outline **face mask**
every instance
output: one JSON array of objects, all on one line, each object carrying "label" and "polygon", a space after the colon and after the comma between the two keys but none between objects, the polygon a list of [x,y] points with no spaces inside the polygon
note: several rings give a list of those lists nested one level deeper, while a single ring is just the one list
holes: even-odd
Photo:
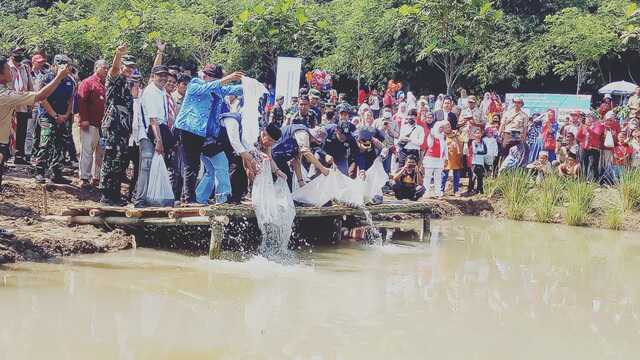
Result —
[{"label": "face mask", "polygon": [[24,59],[24,56],[22,55],[15,55],[13,56],[15,61],[19,63],[20,62]]},{"label": "face mask", "polygon": [[411,119],[407,121],[409,122],[408,123],[411,125],[415,125],[416,121],[415,119]]}]

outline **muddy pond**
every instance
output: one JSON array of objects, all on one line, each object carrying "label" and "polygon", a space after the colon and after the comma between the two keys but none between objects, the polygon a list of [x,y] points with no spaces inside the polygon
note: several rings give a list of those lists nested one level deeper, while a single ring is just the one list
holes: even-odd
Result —
[{"label": "muddy pond", "polygon": [[312,360],[367,359],[636,359],[640,351],[640,234],[466,217],[449,220],[432,222],[431,241],[417,242],[410,231],[386,232],[389,242],[382,246],[371,246],[358,241],[342,241],[339,245],[315,247],[298,251],[296,264],[284,265],[255,256],[244,261],[210,261],[207,257],[144,249],[99,255],[70,257],[50,263],[20,263],[0,268],[0,359],[308,359]]}]

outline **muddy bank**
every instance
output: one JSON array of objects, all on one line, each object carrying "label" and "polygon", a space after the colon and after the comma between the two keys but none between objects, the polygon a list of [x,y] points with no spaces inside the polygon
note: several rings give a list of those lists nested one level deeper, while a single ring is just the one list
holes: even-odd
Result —
[{"label": "muddy bank", "polygon": [[11,235],[0,235],[0,264],[21,261],[38,261],[50,259],[59,256],[105,252],[131,248],[135,243],[134,238],[121,230],[100,229],[93,226],[70,226],[62,219],[49,216],[58,214],[69,205],[84,203],[97,203],[99,196],[96,191],[82,190],[75,186],[47,186],[47,214],[44,213],[42,185],[36,185],[29,177],[17,172],[6,176],[0,194],[0,228],[11,230]]}]

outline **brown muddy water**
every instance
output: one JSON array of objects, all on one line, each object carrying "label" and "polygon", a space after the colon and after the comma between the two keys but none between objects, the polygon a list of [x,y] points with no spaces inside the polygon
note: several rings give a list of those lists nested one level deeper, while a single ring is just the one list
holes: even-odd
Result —
[{"label": "brown muddy water", "polygon": [[432,222],[433,235],[430,242],[410,241],[397,231],[392,244],[371,247],[356,241],[298,252],[299,265],[282,265],[256,256],[245,262],[217,261],[146,249],[140,249],[110,254],[67,258],[58,263],[23,263],[0,268],[0,359],[335,359],[638,359],[640,351],[640,234],[463,217],[451,220]]}]

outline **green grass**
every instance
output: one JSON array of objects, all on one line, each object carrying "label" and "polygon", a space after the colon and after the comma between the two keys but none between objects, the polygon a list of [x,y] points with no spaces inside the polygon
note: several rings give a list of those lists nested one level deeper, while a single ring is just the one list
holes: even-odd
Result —
[{"label": "green grass", "polygon": [[502,174],[496,181],[494,193],[501,194],[504,198],[506,208],[505,210],[507,218],[515,220],[521,220],[523,219],[530,204],[529,190],[533,184],[533,180],[525,170],[517,170]]},{"label": "green grass", "polygon": [[565,218],[567,224],[577,226],[584,225],[592,209],[595,196],[595,185],[591,183],[581,180],[568,182],[566,188],[566,199],[568,203]]},{"label": "green grass", "polygon": [[616,188],[622,200],[622,207],[624,211],[629,211],[635,209],[640,208],[640,169],[628,169],[622,173],[619,181],[616,185]]},{"label": "green grass", "polygon": [[555,209],[562,199],[565,187],[565,181],[557,175],[550,175],[545,177],[543,181],[535,191],[533,196],[534,216],[536,221],[541,222],[548,223],[552,222],[555,214]]},{"label": "green grass", "polygon": [[625,212],[621,206],[611,205],[606,208],[604,214],[604,222],[607,228],[613,230],[622,230],[624,223],[624,216]]}]

